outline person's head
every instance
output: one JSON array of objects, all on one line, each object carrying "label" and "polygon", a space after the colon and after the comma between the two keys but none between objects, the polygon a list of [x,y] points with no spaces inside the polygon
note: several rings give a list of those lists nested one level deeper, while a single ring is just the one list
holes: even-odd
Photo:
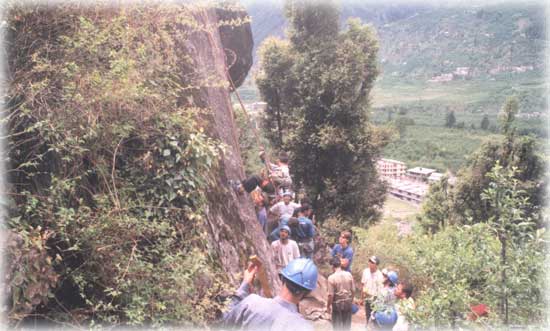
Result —
[{"label": "person's head", "polygon": [[292,194],[289,192],[285,192],[283,195],[283,202],[287,205],[289,204],[292,199]]},{"label": "person's head", "polygon": [[313,212],[313,210],[310,203],[302,203],[301,206],[305,208],[306,211],[304,215],[305,216],[309,218],[311,218],[311,216]]},{"label": "person's head", "polygon": [[288,164],[289,160],[288,154],[286,152],[282,151],[280,152],[278,157],[280,162],[286,164]]},{"label": "person's head", "polygon": [[301,206],[299,209],[298,214],[299,216],[303,216],[307,217],[307,214],[308,216],[311,209],[311,207],[307,205],[305,206]]},{"label": "person's head", "polygon": [[373,255],[373,256],[370,257],[368,261],[368,265],[369,269],[371,272],[375,272],[377,269],[380,262],[379,258]]},{"label": "person's head", "polygon": [[283,287],[281,295],[284,299],[288,299],[292,302],[296,304],[308,294],[316,288],[317,284],[318,271],[316,266],[311,259],[303,258],[298,258],[289,262],[289,263],[284,269],[279,272],[279,275],[282,281]]},{"label": "person's head", "polygon": [[406,299],[410,297],[411,297],[414,287],[410,284],[407,282],[400,282],[402,283],[398,284],[395,292],[396,297],[400,298],[401,299]]},{"label": "person's head", "polygon": [[279,235],[279,236],[281,240],[285,240],[288,239],[288,238],[291,233],[290,227],[286,225],[284,225],[280,228]]},{"label": "person's head", "polygon": [[330,261],[330,265],[335,269],[340,268],[341,266],[341,259],[337,256],[333,256]]},{"label": "person's head", "polygon": [[344,248],[348,246],[351,242],[352,235],[351,232],[346,230],[341,232],[339,238],[339,244]]}]

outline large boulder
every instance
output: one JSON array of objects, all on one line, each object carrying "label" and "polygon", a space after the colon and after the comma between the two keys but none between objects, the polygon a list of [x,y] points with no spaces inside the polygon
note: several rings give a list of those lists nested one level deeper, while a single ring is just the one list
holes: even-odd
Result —
[{"label": "large boulder", "polygon": [[217,8],[216,13],[218,17],[220,40],[224,50],[229,70],[229,74],[236,88],[240,86],[244,81],[253,63],[253,48],[254,44],[252,36],[251,26],[249,22],[245,23],[248,19],[247,11],[234,9]]}]

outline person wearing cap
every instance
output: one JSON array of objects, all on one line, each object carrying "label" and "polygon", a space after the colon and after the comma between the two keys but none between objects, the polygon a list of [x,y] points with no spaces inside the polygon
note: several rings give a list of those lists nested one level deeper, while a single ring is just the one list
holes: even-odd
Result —
[{"label": "person wearing cap", "polygon": [[282,270],[283,268],[287,266],[289,262],[295,259],[300,257],[299,249],[297,243],[293,240],[289,239],[291,232],[289,225],[281,225],[279,232],[279,239],[272,242],[271,245],[276,266],[278,271]]},{"label": "person wearing cap", "polygon": [[333,330],[350,330],[351,328],[352,307],[355,288],[353,277],[350,272],[346,271],[341,268],[341,258],[337,256],[333,256],[330,262],[333,269],[334,273],[328,277],[328,289],[327,310],[332,316],[332,320]]},{"label": "person wearing cap", "polygon": [[331,256],[336,256],[340,258],[342,263],[341,264],[342,269],[346,271],[351,272],[351,266],[353,258],[353,250],[351,246],[350,246],[352,235],[350,231],[342,231],[339,237],[339,243],[335,245],[331,251]]},{"label": "person wearing cap", "polygon": [[361,280],[362,289],[361,294],[361,300],[364,302],[366,318],[366,322],[368,325],[374,302],[380,294],[383,286],[384,277],[382,273],[378,270],[378,266],[380,262],[379,258],[375,256],[371,256],[368,261],[368,266],[363,272]]},{"label": "person wearing cap", "polygon": [[288,218],[293,215],[295,209],[300,207],[301,205],[292,201],[292,192],[285,192],[283,195],[283,199],[272,206],[269,210],[269,212],[277,216],[277,219]]},{"label": "person wearing cap", "polygon": [[314,330],[312,324],[304,319],[298,312],[298,303],[307,295],[317,287],[318,269],[311,259],[298,258],[291,261],[284,269],[279,272],[279,276],[282,282],[282,286],[276,298],[265,298],[255,294],[249,294],[249,290],[252,284],[258,269],[252,264],[245,270],[243,282],[231,300],[229,311],[224,314],[222,327],[232,330],[268,330],[275,331],[298,330],[310,331]]}]

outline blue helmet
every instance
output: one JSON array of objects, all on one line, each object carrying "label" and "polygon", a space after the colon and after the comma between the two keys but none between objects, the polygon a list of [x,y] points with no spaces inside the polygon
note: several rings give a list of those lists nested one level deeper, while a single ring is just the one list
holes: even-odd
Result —
[{"label": "blue helmet", "polygon": [[279,230],[279,231],[283,230],[288,231],[286,232],[290,235],[291,234],[291,230],[289,226],[287,225],[282,225]]},{"label": "blue helmet", "polygon": [[387,275],[387,276],[389,280],[394,286],[398,284],[398,276],[397,272],[393,271],[389,271]]},{"label": "blue helmet", "polygon": [[374,312],[374,316],[376,323],[380,326],[393,326],[396,322],[398,318],[397,312],[396,311],[394,307],[390,307],[384,310]]},{"label": "blue helmet", "polygon": [[291,261],[284,269],[280,271],[280,275],[289,281],[299,286],[311,291],[316,288],[318,275],[318,271],[316,266],[311,259],[303,258],[298,258]]}]

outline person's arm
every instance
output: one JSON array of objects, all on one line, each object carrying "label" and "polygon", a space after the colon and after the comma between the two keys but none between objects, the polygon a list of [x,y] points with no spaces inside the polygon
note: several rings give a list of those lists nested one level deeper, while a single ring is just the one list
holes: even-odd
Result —
[{"label": "person's arm", "polygon": [[240,302],[250,294],[250,287],[252,286],[254,278],[259,268],[251,263],[246,270],[245,268],[243,280],[240,286],[232,297],[230,302],[228,312],[224,313],[223,318],[224,324],[229,325],[235,322],[238,317],[239,313],[236,308]]},{"label": "person's arm", "polygon": [[314,227],[312,223],[310,223],[308,228],[308,232],[307,235],[312,238],[315,236],[315,232]]},{"label": "person's arm", "polygon": [[347,269],[351,264],[353,259],[353,250],[351,249],[344,251],[342,262],[342,267],[343,269]]},{"label": "person's arm", "polygon": [[336,246],[335,244],[331,250],[331,253],[330,253],[332,257],[336,256],[336,251],[338,243],[337,245],[336,243]]},{"label": "person's arm", "polygon": [[331,313],[332,308],[332,304],[334,293],[334,284],[333,284],[330,279],[328,282],[328,293],[327,304],[326,308],[328,313]]}]

